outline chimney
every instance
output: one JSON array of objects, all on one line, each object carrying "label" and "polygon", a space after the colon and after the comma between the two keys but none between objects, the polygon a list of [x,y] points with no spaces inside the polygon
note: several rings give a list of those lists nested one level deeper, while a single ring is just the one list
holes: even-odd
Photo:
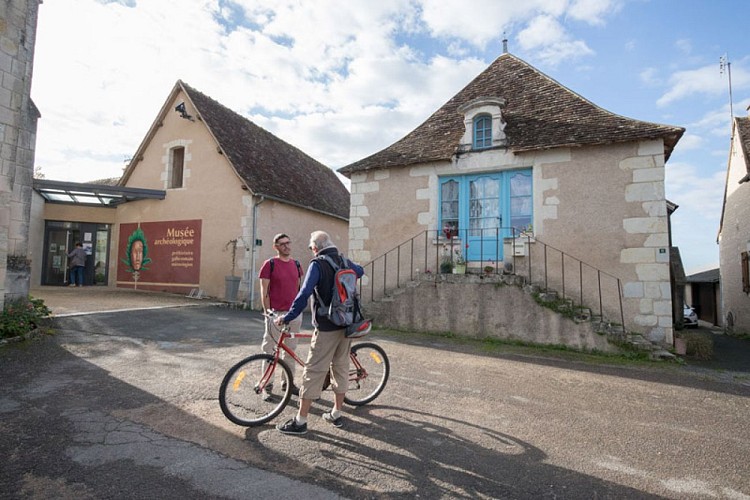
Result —
[{"label": "chimney", "polygon": [[[502,41],[503,45],[503,54],[508,53],[508,42],[507,37],[504,37]],[[750,110],[750,105],[749,108]]]}]

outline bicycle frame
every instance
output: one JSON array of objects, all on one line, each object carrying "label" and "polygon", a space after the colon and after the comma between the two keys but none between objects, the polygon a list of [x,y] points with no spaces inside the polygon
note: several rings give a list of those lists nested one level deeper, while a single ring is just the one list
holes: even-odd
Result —
[{"label": "bicycle frame", "polygon": [[[274,361],[270,363],[259,384],[255,391],[262,391],[273,378],[277,364],[281,361],[281,352],[282,350],[292,357],[297,364],[303,367],[306,365],[295,352],[286,345],[285,340],[289,338],[312,338],[314,333],[290,333],[288,325],[280,329],[273,321],[276,316],[273,312],[269,314],[263,314],[266,318],[270,319],[273,325],[280,333],[279,338],[276,342],[273,355]],[[349,373],[349,382],[357,381],[368,378],[367,371],[359,361],[356,355],[350,352],[349,357],[356,370]]]},{"label": "bicycle frame", "polygon": [[[260,391],[264,390],[274,375],[276,367],[281,360],[281,355],[282,350],[292,357],[297,364],[304,367],[305,364],[294,351],[286,345],[285,340],[289,338],[312,338],[313,334],[309,333],[290,333],[287,327],[280,329],[280,335],[275,345],[273,354],[274,360],[267,368],[256,390]],[[271,318],[273,316],[263,315]]]}]

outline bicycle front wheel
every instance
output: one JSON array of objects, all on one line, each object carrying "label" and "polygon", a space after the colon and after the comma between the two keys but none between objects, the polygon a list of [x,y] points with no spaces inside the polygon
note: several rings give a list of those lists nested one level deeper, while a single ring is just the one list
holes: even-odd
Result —
[{"label": "bicycle front wheel", "polygon": [[366,404],[374,400],[384,389],[389,377],[390,367],[389,360],[384,350],[377,344],[366,342],[352,345],[350,356],[351,360],[348,386],[345,401],[349,405],[360,406]]},{"label": "bicycle front wheel", "polygon": [[225,376],[221,384],[219,394],[219,400],[222,411],[227,418],[234,423],[243,426],[254,426],[263,424],[274,418],[283,410],[290,400],[292,392],[292,375],[290,369],[284,361],[280,360],[276,363],[273,356],[268,354],[256,354],[241,361],[232,367]]}]

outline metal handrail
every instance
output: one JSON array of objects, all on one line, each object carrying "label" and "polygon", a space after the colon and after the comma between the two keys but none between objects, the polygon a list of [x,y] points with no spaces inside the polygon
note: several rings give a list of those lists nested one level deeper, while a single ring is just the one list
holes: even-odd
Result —
[{"label": "metal handrail", "polygon": [[[563,300],[570,300],[573,307],[586,308],[585,302],[597,302],[600,317],[604,319],[605,311],[611,315],[619,313],[621,325],[625,326],[621,280],[612,274],[597,268],[566,252],[544,242],[531,234],[508,227],[487,229],[467,230],[424,230],[363,265],[369,283],[369,296],[363,292],[365,285],[360,281],[360,292],[364,301],[376,301],[388,296],[391,291],[403,287],[406,283],[415,279],[415,274],[437,274],[453,268],[459,258],[465,259],[470,273],[484,273],[486,267],[492,267],[490,274],[506,274],[525,275],[517,265],[520,258],[526,260],[525,278],[527,282],[539,285],[544,291],[559,290]],[[509,248],[511,255],[500,259],[501,247],[511,237]],[[478,259],[469,260],[471,247],[475,241],[479,244]],[[494,245],[494,259],[484,259],[485,249]],[[610,287],[610,295],[603,293],[603,287]],[[577,272],[570,273],[571,266],[577,268]],[[534,265],[541,260],[540,268]]]}]

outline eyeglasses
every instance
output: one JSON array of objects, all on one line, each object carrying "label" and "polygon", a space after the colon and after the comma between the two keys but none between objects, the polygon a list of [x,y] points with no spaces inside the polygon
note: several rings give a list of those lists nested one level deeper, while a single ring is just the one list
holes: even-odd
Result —
[{"label": "eyeglasses", "polygon": [[289,246],[291,243],[291,241],[285,241],[283,242],[276,242],[275,245],[280,246]]}]

